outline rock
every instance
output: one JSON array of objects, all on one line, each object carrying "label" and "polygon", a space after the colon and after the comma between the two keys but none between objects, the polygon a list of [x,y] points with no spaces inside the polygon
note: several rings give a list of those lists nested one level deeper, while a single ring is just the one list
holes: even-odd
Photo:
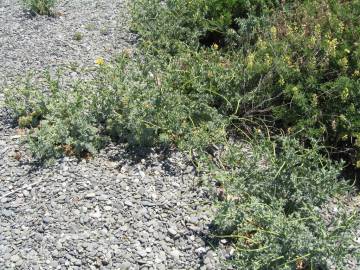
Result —
[{"label": "rock", "polygon": [[133,205],[133,203],[131,201],[127,200],[123,203],[127,206],[132,207]]},{"label": "rock", "polygon": [[132,265],[128,262],[124,262],[119,265],[119,270],[130,270],[130,269]]},{"label": "rock", "polygon": [[98,209],[96,209],[96,211],[90,213],[89,216],[93,217],[94,218],[100,218],[102,215],[101,211]]},{"label": "rock", "polygon": [[73,260],[73,264],[76,266],[81,266],[82,265],[82,261],[78,259],[74,259],[76,260]]},{"label": "rock", "polygon": [[10,260],[14,263],[16,264],[18,262],[22,260],[22,258],[17,254],[15,254],[11,256]]},{"label": "rock", "polygon": [[91,199],[96,197],[96,194],[93,192],[86,194],[85,197],[87,199]]},{"label": "rock", "polygon": [[173,249],[170,253],[170,254],[173,258],[175,261],[179,260],[180,256],[181,256],[181,252],[179,250],[175,249]]},{"label": "rock", "polygon": [[2,211],[2,215],[6,217],[10,217],[13,216],[13,211],[9,210],[6,210],[6,209]]},{"label": "rock", "polygon": [[146,250],[142,249],[139,249],[139,251],[138,249],[136,253],[140,256],[143,257],[145,257],[147,254]]},{"label": "rock", "polygon": [[49,224],[50,222],[50,217],[47,216],[43,218],[43,223],[45,224]]},{"label": "rock", "polygon": [[156,264],[155,267],[156,270],[166,270],[166,265],[162,264]]},{"label": "rock", "polygon": [[170,235],[170,236],[174,237],[178,234],[177,233],[176,229],[170,227],[168,230],[168,232]]},{"label": "rock", "polygon": [[112,206],[106,205],[105,207],[104,205],[104,210],[107,211],[111,211],[112,210]]}]

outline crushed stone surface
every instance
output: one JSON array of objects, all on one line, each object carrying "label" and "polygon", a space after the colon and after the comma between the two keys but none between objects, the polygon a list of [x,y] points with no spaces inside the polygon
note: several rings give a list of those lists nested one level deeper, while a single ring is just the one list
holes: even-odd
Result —
[{"label": "crushed stone surface", "polygon": [[[96,58],[101,57],[108,61],[115,53],[132,46],[136,38],[127,29],[126,3],[121,0],[86,0],[58,1],[55,17],[32,16],[21,6],[21,1],[0,0],[0,218],[0,269],[159,269],[221,269],[220,256],[206,241],[211,217],[211,202],[207,188],[198,186],[198,181],[193,168],[182,154],[173,151],[167,152],[154,149],[140,149],[132,153],[122,145],[110,145],[92,160],[79,162],[69,157],[58,160],[50,167],[36,165],[22,142],[22,132],[11,122],[8,111],[3,106],[4,97],[3,88],[28,72],[40,73],[47,69],[54,70],[60,67],[92,67]],[[77,76],[75,71],[69,74],[70,79]],[[227,256],[225,248],[223,256]]]},{"label": "crushed stone surface", "polygon": [[73,70],[94,65],[95,60],[100,57],[108,60],[116,53],[130,46],[134,41],[134,35],[130,34],[127,25],[128,15],[126,11],[126,4],[124,0],[59,0],[54,12],[56,16],[34,16],[25,9],[20,0],[0,0],[0,7],[0,84],[10,81],[17,76],[22,76],[28,72],[38,72],[48,69],[52,70],[61,67],[69,67]]}]

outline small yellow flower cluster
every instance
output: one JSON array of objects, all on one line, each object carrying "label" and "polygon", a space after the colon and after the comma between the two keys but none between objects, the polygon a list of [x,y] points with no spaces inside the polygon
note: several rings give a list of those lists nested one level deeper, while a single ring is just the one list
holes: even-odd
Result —
[{"label": "small yellow flower cluster", "polygon": [[348,59],[345,57],[344,57],[340,59],[338,63],[340,67],[342,67],[343,70],[347,70],[348,66]]},{"label": "small yellow flower cluster", "polygon": [[257,47],[262,50],[263,50],[267,48],[267,45],[265,41],[263,41],[260,37],[257,42]]},{"label": "small yellow flower cluster", "polygon": [[253,67],[255,58],[255,54],[254,53],[250,53],[250,55],[249,53],[246,59],[247,67],[249,68]]},{"label": "small yellow flower cluster", "polygon": [[273,25],[270,29],[271,35],[273,39],[276,39],[277,35],[277,28],[274,26]]},{"label": "small yellow flower cluster", "polygon": [[319,37],[320,39],[321,33],[321,28],[320,24],[316,24],[315,27],[314,33],[314,37],[318,39]]},{"label": "small yellow flower cluster", "polygon": [[349,89],[346,87],[345,87],[342,92],[341,95],[341,99],[343,102],[347,101],[347,100],[349,96]]},{"label": "small yellow flower cluster", "polygon": [[315,94],[313,94],[312,97],[312,102],[313,106],[317,106],[318,104],[318,96]]},{"label": "small yellow flower cluster", "polygon": [[105,60],[101,57],[100,57],[95,60],[95,64],[99,65],[100,66],[105,64]]},{"label": "small yellow flower cluster", "polygon": [[282,86],[285,84],[285,81],[283,77],[281,77],[278,81],[279,85]]},{"label": "small yellow flower cluster", "polygon": [[215,43],[211,46],[214,50],[218,50],[219,49],[219,45]]},{"label": "small yellow flower cluster", "polygon": [[271,56],[267,53],[265,55],[265,62],[267,66],[270,66],[272,64],[273,60]]},{"label": "small yellow flower cluster", "polygon": [[336,47],[337,49],[338,42],[336,38],[332,39],[328,38],[326,41],[328,46],[328,54],[334,56],[336,52]]},{"label": "small yellow flower cluster", "polygon": [[315,46],[317,39],[315,36],[313,36],[310,38],[310,42],[309,43],[311,48]]},{"label": "small yellow flower cluster", "polygon": [[360,168],[360,161],[359,159],[356,163],[356,168]]}]

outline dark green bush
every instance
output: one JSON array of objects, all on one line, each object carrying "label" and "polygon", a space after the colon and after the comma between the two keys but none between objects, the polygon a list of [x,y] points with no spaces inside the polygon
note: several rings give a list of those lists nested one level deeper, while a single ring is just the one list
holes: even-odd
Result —
[{"label": "dark green bush", "polygon": [[[350,163],[356,164],[358,159],[359,111],[360,58],[360,1],[323,1],[289,1],[286,5],[273,1],[214,1],[214,6],[202,1],[167,1],[152,6],[154,22],[149,23],[138,20],[136,25],[140,35],[144,37],[147,51],[156,56],[176,55],[167,61],[178,62],[183,68],[178,77],[190,83],[178,83],[189,92],[199,91],[198,85],[203,89],[210,89],[215,94],[207,93],[206,101],[226,115],[236,114],[240,118],[271,120],[269,124],[306,139],[315,138],[325,143],[334,152],[347,153]],[[226,14],[222,17],[227,23],[215,23],[222,26],[212,27],[210,21],[218,16],[224,8]],[[209,38],[212,49],[199,49],[204,38]],[[206,36],[210,32],[221,32],[220,39]],[[237,27],[230,27],[227,16],[236,22]],[[137,1],[137,5],[146,6],[147,0]],[[175,15],[179,10],[183,10],[178,19]],[[150,36],[156,32],[162,38]],[[135,14],[139,15],[139,9],[135,8]],[[235,14],[239,14],[240,18],[234,19]],[[144,9],[140,13],[146,16]],[[232,10],[241,10],[240,14]]]}]

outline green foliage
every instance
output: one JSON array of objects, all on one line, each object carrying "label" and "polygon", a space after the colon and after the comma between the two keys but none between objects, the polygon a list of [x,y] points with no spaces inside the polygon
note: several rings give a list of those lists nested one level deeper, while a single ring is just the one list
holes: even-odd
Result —
[{"label": "green foliage", "polygon": [[[360,32],[360,1],[288,1],[281,3],[274,1],[214,1],[213,5],[200,1],[170,1],[152,3],[151,8],[138,8],[149,5],[147,0],[139,0],[135,6],[136,29],[145,40],[142,44],[145,50],[156,57],[169,56],[168,61],[181,63],[185,62],[190,67],[178,76],[192,83],[186,84],[189,88],[194,85],[213,90],[212,100],[223,98],[223,102],[211,103],[225,115],[231,115],[236,112],[237,117],[253,120],[270,121],[269,125],[278,127],[304,139],[317,138],[336,152],[348,152],[349,162],[356,163],[359,158],[359,108],[360,70],[359,66]],[[153,22],[136,19],[142,16],[146,18],[150,9]],[[212,45],[211,48],[200,48],[204,45]],[[179,18],[174,15],[180,10]],[[222,23],[218,20],[228,21]],[[220,10],[225,10],[223,15]]]},{"label": "green foliage", "polygon": [[52,15],[54,6],[55,6],[56,0],[23,0],[24,4],[30,9],[30,11],[36,14],[43,15]]},{"label": "green foliage", "polygon": [[81,41],[83,38],[83,34],[80,32],[75,32],[74,36],[73,34],[73,39],[77,41]]},{"label": "green foliage", "polygon": [[215,221],[218,228],[219,237],[227,237],[232,238],[237,252],[232,262],[240,269],[320,269],[328,269],[330,262],[338,269],[344,269],[344,264],[347,255],[351,253],[360,255],[360,248],[352,249],[354,236],[349,233],[351,227],[353,229],[360,224],[356,217],[357,213],[346,212],[339,205],[339,212],[329,221],[325,222],[320,210],[325,206],[330,198],[344,194],[349,188],[345,181],[339,179],[341,165],[333,163],[319,154],[319,149],[315,144],[313,149],[304,148],[295,139],[280,138],[272,142],[259,140],[252,146],[251,150],[244,151],[244,146],[238,145],[233,145],[221,156],[221,163],[226,169],[217,169],[215,176],[222,184],[226,199],[219,203],[219,211]]},{"label": "green foliage", "polygon": [[59,157],[65,152],[71,153],[80,156],[86,152],[94,153],[104,139],[99,136],[97,127],[95,124],[97,120],[93,112],[95,106],[93,102],[88,103],[88,93],[95,94],[90,91],[91,86],[86,84],[75,84],[69,91],[62,91],[59,81],[60,77],[55,79],[51,78],[50,74],[46,74],[46,79],[47,90],[45,91],[41,88],[37,88],[28,80],[20,87],[16,89],[8,89],[6,92],[6,103],[12,110],[13,115],[18,119],[20,128],[30,128],[28,139],[30,147],[35,156],[41,159]]},{"label": "green foliage", "polygon": [[[111,65],[101,64],[95,79],[87,82],[83,81],[73,85],[68,89],[62,89],[57,80],[49,80],[50,91],[45,92],[29,84],[16,90],[12,89],[6,94],[6,103],[23,127],[33,128],[29,138],[30,144],[35,156],[43,160],[52,157],[58,157],[71,149],[71,153],[81,157],[85,152],[93,153],[107,141],[111,140],[125,140],[132,144],[152,145],[157,144],[175,144],[183,149],[204,148],[211,142],[221,143],[225,141],[227,121],[217,110],[203,102],[199,102],[201,95],[192,96],[177,86],[178,73],[171,62],[168,66],[160,65],[156,62],[141,63],[144,59],[131,63],[125,52]],[[36,122],[26,120],[36,115]]]},{"label": "green foliage", "polygon": [[[330,198],[344,195],[350,187],[339,176],[342,164],[334,163],[322,155],[326,150],[316,145],[314,140],[341,151],[349,147],[357,151],[359,128],[359,21],[359,0],[351,1],[324,0],[318,1],[281,1],[249,0],[245,1],[205,0],[137,0],[132,2],[133,28],[140,36],[139,55],[126,51],[112,63],[105,63],[102,58],[97,59],[98,71],[92,80],[76,82],[66,89],[48,75],[46,90],[28,83],[7,92],[6,102],[21,126],[29,129],[28,142],[35,156],[42,160],[67,154],[81,156],[95,152],[110,140],[124,140],[131,144],[176,146],[197,155],[200,168],[221,182],[228,198],[221,203],[216,221],[219,233],[232,238],[237,249],[232,263],[242,269],[298,269],[327,267],[330,260],[341,269],[343,255],[351,252],[350,229],[359,219],[341,211],[332,217],[331,225],[325,222],[320,212]],[[240,145],[228,143],[230,137],[261,135],[266,131],[269,138],[280,131],[297,139],[273,139],[273,143],[259,138],[250,151],[245,151]],[[226,146],[224,156],[209,158],[208,148],[213,144]]]}]

